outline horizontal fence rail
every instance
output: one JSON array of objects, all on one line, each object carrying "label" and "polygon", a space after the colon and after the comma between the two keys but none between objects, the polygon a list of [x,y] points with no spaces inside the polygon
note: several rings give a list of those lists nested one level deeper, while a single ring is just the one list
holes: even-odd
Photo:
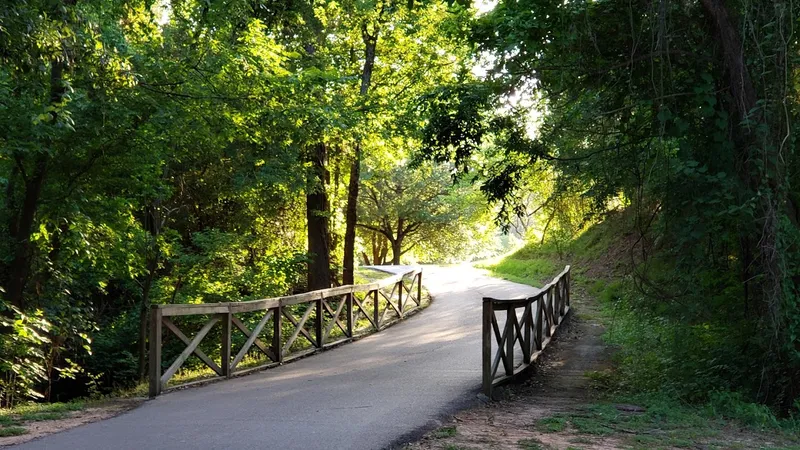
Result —
[{"label": "horizontal fence rail", "polygon": [[[153,397],[159,395],[192,354],[219,377],[227,377],[280,364],[350,340],[362,334],[383,329],[422,305],[422,269],[418,268],[368,284],[342,286],[296,295],[251,301],[208,304],[187,304],[153,305],[150,312],[149,355],[149,395]],[[178,339],[171,339],[172,361],[167,368],[163,368],[162,354],[165,350],[164,328]],[[242,368],[241,364],[246,357],[255,354],[268,362],[254,367]],[[192,338],[186,335],[178,325],[185,328],[199,329]],[[212,349],[220,355],[217,361],[208,356]],[[183,383],[169,388],[185,386],[192,383]]]},{"label": "horizontal fence rail", "polygon": [[[485,297],[483,301],[482,340],[482,384],[484,394],[491,398],[493,388],[527,369],[536,360],[543,349],[547,346],[562,320],[570,310],[570,266],[566,266],[564,270],[534,296],[526,298],[506,300]],[[515,353],[521,349],[521,364],[515,365]],[[503,371],[498,375],[501,362]],[[501,312],[498,318],[497,312]]]}]

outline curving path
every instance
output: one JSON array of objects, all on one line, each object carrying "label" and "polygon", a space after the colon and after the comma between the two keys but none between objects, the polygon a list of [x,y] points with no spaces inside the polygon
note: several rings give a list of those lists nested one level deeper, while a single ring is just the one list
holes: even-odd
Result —
[{"label": "curving path", "polygon": [[450,413],[476,402],[481,380],[481,297],[508,298],[532,295],[537,289],[485,276],[484,272],[465,265],[452,267],[425,266],[423,274],[423,283],[435,299],[431,306],[413,317],[385,330],[339,348],[256,374],[199,387],[165,394],[115,418],[90,424],[13,447],[17,449],[79,449],[83,450],[170,449],[304,449],[381,449],[407,441],[437,425],[437,421]]}]

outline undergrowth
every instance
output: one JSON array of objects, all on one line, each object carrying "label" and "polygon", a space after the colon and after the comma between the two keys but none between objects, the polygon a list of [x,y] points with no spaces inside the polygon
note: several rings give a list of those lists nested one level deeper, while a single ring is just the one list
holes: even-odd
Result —
[{"label": "undergrowth", "polygon": [[23,404],[10,408],[0,409],[0,437],[6,437],[22,435],[28,432],[24,425],[29,422],[35,422],[49,420],[56,420],[68,418],[72,412],[85,409],[85,403],[81,402],[69,402],[67,403],[57,403],[41,404],[35,403]]}]

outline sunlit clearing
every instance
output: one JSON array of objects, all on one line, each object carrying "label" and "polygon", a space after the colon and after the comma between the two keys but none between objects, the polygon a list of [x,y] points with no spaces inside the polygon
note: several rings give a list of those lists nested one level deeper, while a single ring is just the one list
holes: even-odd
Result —
[{"label": "sunlit clearing", "polygon": [[476,9],[479,16],[487,13],[493,10],[496,6],[498,2],[497,0],[477,0],[474,4],[475,9]]},{"label": "sunlit clearing", "polygon": [[151,11],[154,15],[156,19],[156,23],[161,27],[169,23],[172,11],[170,0],[156,0],[151,7]]}]

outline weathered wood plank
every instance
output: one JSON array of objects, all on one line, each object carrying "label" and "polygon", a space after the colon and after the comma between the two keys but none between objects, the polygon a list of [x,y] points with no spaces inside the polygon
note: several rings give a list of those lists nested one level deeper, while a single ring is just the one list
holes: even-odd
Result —
[{"label": "weathered wood plank", "polygon": [[335,325],[338,325],[344,334],[347,335],[348,331],[341,323],[338,318],[342,310],[347,303],[347,299],[341,299],[334,313],[333,309],[327,304],[329,303],[322,301],[325,308],[332,317],[332,319],[326,327],[323,333],[323,337],[326,341],[329,336]]},{"label": "weathered wood plank", "polygon": [[[409,298],[420,307],[422,300],[422,268],[416,268],[402,274],[393,275],[372,283],[331,288],[302,294],[240,302],[229,302],[205,304],[154,305],[151,312],[150,357],[150,395],[155,396],[161,393],[168,382],[191,354],[195,354],[216,373],[229,377],[253,345],[277,364],[284,362],[284,355],[300,335],[319,348],[324,348],[334,326],[338,326],[348,338],[353,338],[356,321],[363,314],[376,331],[380,331],[390,307],[401,319],[417,307],[408,308]],[[162,375],[160,361],[161,357],[163,317],[210,314],[214,316],[191,341],[169,320],[167,327],[188,346]],[[273,310],[273,338],[269,347],[257,337],[269,319],[268,311],[252,332],[233,314],[260,311]],[[198,348],[200,342],[214,324],[221,319],[223,323],[221,336],[222,362],[218,365]],[[231,333],[234,325],[248,337],[246,343],[231,362]],[[313,302],[300,321],[282,307]],[[283,342],[282,327],[284,318],[289,320],[295,327],[289,340]],[[312,309],[318,312],[315,317],[315,337],[304,328]],[[334,310],[325,299],[337,296],[345,296]],[[374,307],[371,315],[364,306],[369,298],[373,301]],[[381,311],[378,293],[386,299],[388,305]],[[325,326],[324,321],[325,310],[331,315],[332,321]],[[343,308],[347,308],[345,324],[340,318]],[[381,289],[392,287],[388,297]],[[366,293],[361,300],[355,295],[359,292]],[[398,291],[398,301],[393,303],[395,291]],[[416,296],[412,293],[416,286]],[[405,279],[411,280],[407,285]]]},{"label": "weathered wood plank", "polygon": [[160,379],[162,387],[166,387],[167,383],[193,352],[202,340],[216,323],[220,321],[220,317],[216,314],[207,322],[195,336],[190,343],[181,353],[168,369],[163,374]]},{"label": "weathered wood plank", "polygon": [[[336,322],[343,333],[347,334],[346,327],[339,319],[340,314],[347,302],[347,298],[352,294],[346,294],[344,298],[340,298],[336,310],[335,310],[330,306],[330,302],[327,300],[323,300],[323,306],[325,310],[332,318]],[[327,334],[324,335],[327,337]]]},{"label": "weathered wood plank", "polygon": [[506,314],[506,319],[505,330],[506,335],[505,339],[506,347],[506,353],[504,362],[506,375],[512,375],[514,368],[514,348],[515,340],[514,336],[516,317],[516,310],[509,308]]},{"label": "weathered wood plank", "polygon": [[[234,323],[248,338],[233,360],[230,365],[230,370],[233,371],[256,341],[260,342],[258,337],[264,327],[271,316],[273,312],[270,309],[262,318],[258,323],[251,333],[238,318],[232,318]],[[261,350],[261,351],[269,356],[269,350],[262,344],[256,346]]]},{"label": "weathered wood plank", "polygon": [[[283,308],[283,316],[288,319],[293,326],[297,327],[299,322],[297,320],[290,312]],[[303,327],[299,327],[301,334],[307,339],[310,344],[314,345],[314,339],[312,335]],[[313,310],[313,309],[310,305],[308,309]]]},{"label": "weathered wood plank", "polygon": [[[275,355],[273,351],[262,341],[257,337],[256,337],[253,343],[258,349],[272,360],[276,361]],[[249,338],[252,334],[251,332],[242,321],[235,316],[232,316],[232,322],[245,336]],[[272,316],[274,310],[270,310],[264,316],[268,318]],[[255,335],[258,336],[258,333]]]},{"label": "weathered wood plank", "polygon": [[[569,311],[570,293],[570,266],[566,266],[562,272],[533,296],[526,299],[512,299],[508,300],[484,298],[484,304],[482,326],[482,390],[489,397],[493,387],[512,378],[530,367],[551,340],[558,327]],[[523,355],[523,364],[516,368],[514,362],[514,348],[519,341]],[[504,328],[501,332],[495,311],[506,311]],[[498,377],[497,372],[501,360],[504,366],[504,375]],[[521,319],[517,315],[517,308],[524,308]],[[493,352],[493,341],[497,342],[497,352]]]},{"label": "weathered wood plank", "polygon": [[161,312],[162,316],[167,317],[171,316],[194,315],[203,315],[227,313],[231,306],[227,303],[218,303],[216,304],[191,304],[169,305],[158,305]]},{"label": "weathered wood plank", "polygon": [[321,350],[324,344],[323,327],[323,321],[324,317],[323,304],[324,300],[321,298],[315,302],[315,316],[314,325],[315,335],[315,339],[314,346]]},{"label": "weathered wood plank", "polygon": [[380,331],[380,312],[378,295],[379,289],[375,289],[373,292],[372,290],[374,306],[373,311],[373,316],[374,320],[373,323],[375,326],[376,331]]},{"label": "weathered wood plank", "polygon": [[289,306],[304,303],[308,303],[322,298],[319,291],[312,291],[312,292],[285,297],[280,297],[280,306]]},{"label": "weathered wood plank", "polygon": [[523,350],[523,364],[530,364],[531,360],[531,339],[532,329],[531,308],[531,304],[529,301],[525,308],[523,314],[523,320],[522,327],[524,331],[519,334],[523,336],[522,348]]},{"label": "weathered wood plank", "polygon": [[492,320],[494,313],[492,308],[493,304],[491,298],[483,298],[482,321],[482,388],[483,392],[487,397],[491,398],[493,381],[494,375],[491,371],[492,343]]},{"label": "weathered wood plank", "polygon": [[284,354],[283,354],[281,342],[282,340],[282,336],[283,308],[279,305],[274,311],[272,349],[275,355],[275,362],[282,363]]},{"label": "weathered wood plank", "polygon": [[420,270],[417,275],[417,305],[421,307],[422,299],[422,271]]},{"label": "weathered wood plank", "polygon": [[227,377],[231,377],[231,359],[232,339],[231,341],[232,333],[232,314],[228,312],[220,315],[220,319],[222,324],[221,341],[221,367],[223,371],[223,375]]},{"label": "weathered wood plank", "polygon": [[[370,322],[375,329],[379,329],[377,325],[370,316],[361,301],[355,296],[353,296],[353,300],[359,308],[359,312],[356,315],[353,320],[354,322],[358,320],[359,316],[363,313],[364,317]],[[364,300],[366,301],[366,297]]]},{"label": "weathered wood plank", "polygon": [[346,298],[346,319],[347,329],[345,332],[346,336],[352,338],[355,326],[354,312],[353,299],[355,295],[354,293],[349,293]]},{"label": "weathered wood plank", "polygon": [[284,314],[295,326],[295,330],[285,344],[282,351],[284,354],[288,353],[289,349],[301,332],[309,341],[312,345],[316,344],[314,340],[304,328],[305,323],[308,319],[315,308],[309,307],[299,322],[294,317],[285,310],[284,309]]},{"label": "weathered wood plank", "polygon": [[162,392],[161,373],[162,329],[162,310],[158,308],[151,308],[150,313],[149,356],[149,396],[153,397],[157,396]]},{"label": "weathered wood plank", "polygon": [[[161,319],[165,326],[182,341],[188,346],[191,344],[191,340],[170,320],[165,317]],[[209,367],[219,375],[223,375],[222,369],[200,349],[196,348],[193,353],[197,356]]]}]

